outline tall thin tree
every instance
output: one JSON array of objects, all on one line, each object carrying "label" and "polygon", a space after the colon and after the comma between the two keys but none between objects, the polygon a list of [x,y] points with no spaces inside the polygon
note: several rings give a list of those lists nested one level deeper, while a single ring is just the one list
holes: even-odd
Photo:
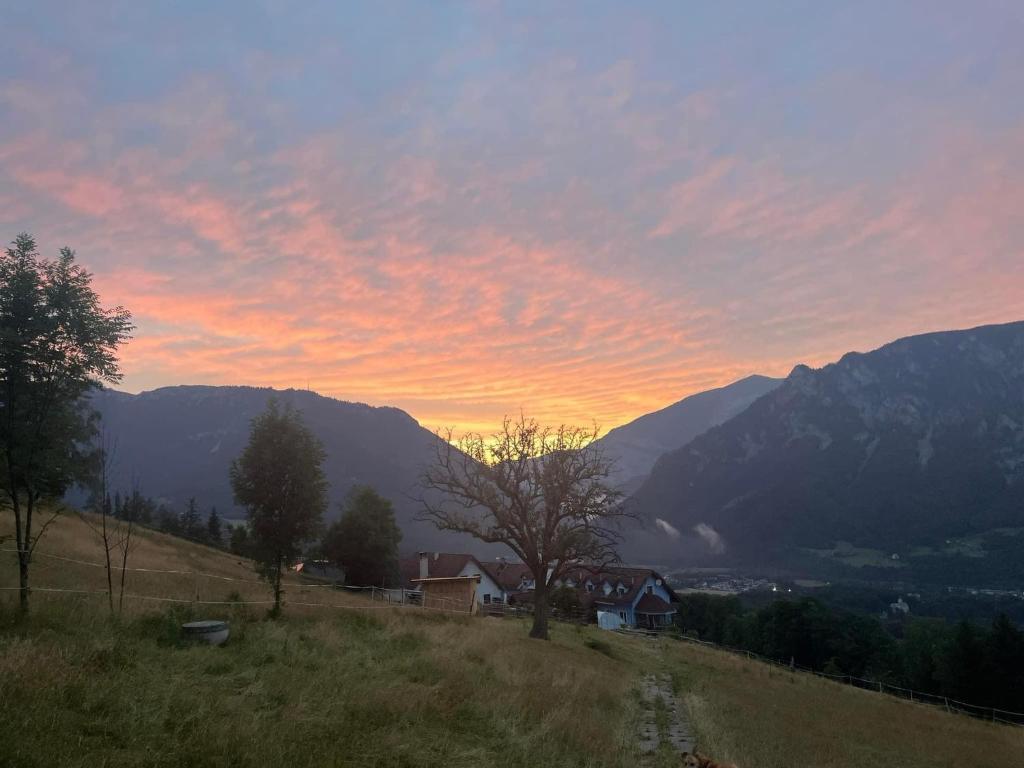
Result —
[{"label": "tall thin tree", "polygon": [[29,608],[29,570],[33,552],[52,517],[37,529],[36,513],[42,502],[49,502],[56,510],[65,491],[73,482],[86,482],[89,474],[90,445],[95,429],[95,416],[85,396],[104,383],[116,383],[121,377],[117,356],[118,348],[129,339],[132,328],[130,313],[122,307],[104,309],[92,286],[92,275],[75,262],[74,252],[64,247],[53,261],[40,257],[34,239],[23,232],[0,257],[0,499],[14,516],[19,573],[20,610],[26,615]]}]

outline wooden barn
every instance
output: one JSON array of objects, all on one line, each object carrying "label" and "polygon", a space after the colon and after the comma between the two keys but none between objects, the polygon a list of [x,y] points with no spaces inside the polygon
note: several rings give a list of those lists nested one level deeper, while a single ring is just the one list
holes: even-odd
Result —
[{"label": "wooden barn", "polygon": [[456,611],[474,614],[479,610],[476,598],[477,587],[481,579],[480,574],[474,575],[414,579],[411,581],[422,589],[422,606],[429,608]]}]

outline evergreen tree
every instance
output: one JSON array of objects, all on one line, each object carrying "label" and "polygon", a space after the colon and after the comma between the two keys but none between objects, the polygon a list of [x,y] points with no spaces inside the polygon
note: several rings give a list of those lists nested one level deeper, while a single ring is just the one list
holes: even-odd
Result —
[{"label": "evergreen tree", "polygon": [[182,514],[179,521],[179,525],[180,535],[192,541],[201,541],[205,533],[202,523],[201,515],[195,497],[190,497]]},{"label": "evergreen tree", "polygon": [[344,570],[346,583],[363,586],[397,586],[400,581],[398,565],[398,549],[401,533],[395,521],[392,504],[369,486],[358,486],[352,490],[342,508],[342,517],[328,529],[321,546],[325,556]]},{"label": "evergreen tree", "polygon": [[1005,614],[1000,614],[994,621],[987,640],[987,657],[989,661],[988,676],[988,685],[990,695],[986,702],[998,708],[1014,711],[1024,711],[1024,632],[1016,628]]},{"label": "evergreen tree", "polygon": [[207,523],[206,538],[208,543],[212,546],[219,548],[223,548],[223,534],[221,520],[219,515],[215,506],[211,508]]}]

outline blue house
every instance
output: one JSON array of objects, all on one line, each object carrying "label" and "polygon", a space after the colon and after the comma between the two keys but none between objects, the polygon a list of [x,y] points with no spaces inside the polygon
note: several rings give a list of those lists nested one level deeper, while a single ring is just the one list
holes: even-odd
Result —
[{"label": "blue house", "polygon": [[571,571],[555,583],[556,587],[564,586],[577,589],[581,594],[581,603],[592,607],[596,614],[600,628],[613,629],[628,627],[655,629],[671,625],[677,612],[678,598],[662,576],[652,569],[622,567],[610,567],[594,572],[582,567]]}]

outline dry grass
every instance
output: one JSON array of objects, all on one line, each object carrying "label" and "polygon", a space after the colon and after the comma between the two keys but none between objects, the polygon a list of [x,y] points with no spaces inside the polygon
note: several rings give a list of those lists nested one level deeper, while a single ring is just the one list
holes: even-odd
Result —
[{"label": "dry grass", "polygon": [[[0,765],[33,766],[223,765],[466,766],[622,766],[636,764],[630,724],[632,665],[586,647],[598,630],[557,626],[551,644],[528,640],[526,623],[514,620],[454,616],[412,608],[390,608],[327,590],[315,590],[315,598],[346,606],[324,609],[300,608],[295,586],[283,621],[264,621],[262,608],[199,607],[205,616],[230,618],[233,636],[224,648],[183,647],[177,632],[181,621],[197,615],[192,606],[137,603],[119,623],[109,620],[102,599],[34,592],[32,619],[20,625],[13,614],[14,592],[0,606]],[[147,531],[134,558],[134,565],[171,570],[194,568],[235,578],[252,579],[251,565],[224,554]],[[80,521],[68,517],[52,529],[40,549],[76,559],[97,560],[102,553]],[[102,587],[102,569],[34,569],[33,583],[79,589],[81,578],[98,579],[89,586]],[[154,578],[135,582],[133,591],[190,588]],[[15,568],[12,561],[0,572],[0,585],[14,584]]]},{"label": "dry grass", "polygon": [[[143,528],[136,528],[128,568],[144,568],[154,572],[129,571],[126,583],[126,594],[187,600],[222,601],[235,592],[242,600],[269,603],[272,596],[266,584],[260,581],[250,561],[223,551]],[[66,598],[48,594],[40,588],[90,590],[106,590],[106,569],[82,564],[89,563],[101,564],[104,560],[102,542],[80,515],[69,513],[60,516],[48,530],[36,550],[30,572],[34,605]],[[296,576],[286,578],[288,599],[298,602],[326,602],[340,605],[361,604],[359,597],[305,585]],[[16,554],[0,551],[0,587],[17,587]],[[147,611],[153,607],[150,602],[137,598],[126,601],[125,610],[130,612]],[[0,539],[13,534],[11,515],[0,512]],[[14,549],[13,538],[0,545],[0,549]],[[100,521],[95,516],[85,515],[95,526]],[[115,591],[118,587],[119,571],[115,571]],[[116,551],[113,556],[115,565],[120,564]],[[189,573],[164,573],[155,571],[183,571]]]},{"label": "dry grass", "polygon": [[137,616],[115,625],[79,603],[39,610],[27,628],[9,621],[0,631],[0,764],[27,766],[231,765],[472,766],[622,766],[634,763],[628,734],[630,669],[583,646],[591,631],[560,627],[549,645],[527,639],[526,626],[514,621],[452,617],[398,609],[374,612],[342,611],[324,618],[289,617],[275,622],[237,615],[232,618],[233,637],[223,648],[181,646],[175,631],[184,614]]},{"label": "dry grass", "polygon": [[[993,725],[669,639],[651,640],[556,624],[551,644],[529,640],[525,623],[511,619],[473,618],[384,606],[328,590],[300,591],[293,583],[283,621],[264,621],[262,607],[207,606],[201,615],[231,619],[232,639],[224,648],[183,647],[178,636],[179,622],[194,615],[192,606],[133,602],[120,623],[108,619],[103,598],[34,594],[32,621],[20,625],[12,612],[15,594],[5,591],[0,606],[0,766],[261,765],[315,766],[566,766],[670,768],[679,760],[666,749],[643,762],[633,744],[638,707],[637,681],[648,671],[671,672],[681,699],[688,705],[702,751],[745,768],[848,768],[879,764],[906,768],[969,765],[981,767],[1024,765],[1024,729]],[[200,580],[203,599],[222,599],[233,590],[252,600],[269,597],[245,560],[153,532],[143,532],[131,565],[164,570],[198,570],[245,581]],[[82,522],[69,516],[50,529],[39,551],[99,562],[100,546]],[[33,584],[69,588],[103,588],[103,571],[38,558],[33,570]],[[131,592],[190,598],[196,587],[192,577],[131,574]],[[0,560],[0,587],[16,584],[14,560]],[[331,602],[332,608],[299,608],[305,600]],[[0,537],[10,521],[0,516]]]},{"label": "dry grass", "polygon": [[794,673],[710,649],[665,640],[665,658],[691,714],[701,748],[720,759],[732,760],[744,768],[847,768],[870,765],[904,768],[971,765],[980,768],[1003,768],[1024,765],[1024,728],[993,724],[903,700],[827,681],[808,674]]}]

